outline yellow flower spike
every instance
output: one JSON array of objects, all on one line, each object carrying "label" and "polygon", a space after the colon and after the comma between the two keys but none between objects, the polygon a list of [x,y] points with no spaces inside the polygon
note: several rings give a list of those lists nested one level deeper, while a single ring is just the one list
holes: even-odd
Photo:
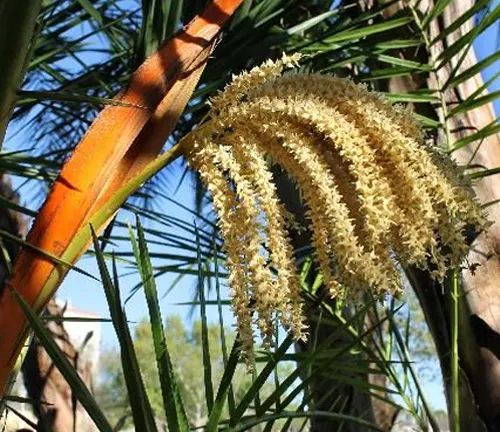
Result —
[{"label": "yellow flower spike", "polygon": [[195,148],[190,159],[190,165],[197,170],[212,196],[214,206],[219,216],[218,225],[224,238],[224,248],[227,254],[227,266],[230,272],[229,281],[232,298],[232,309],[237,318],[237,326],[243,353],[245,354],[248,366],[252,364],[252,358],[254,340],[252,326],[252,314],[249,308],[250,298],[247,288],[246,263],[240,250],[242,241],[246,235],[242,229],[241,219],[245,217],[237,203],[237,199],[222,171],[214,164],[213,148],[207,145],[200,150]]},{"label": "yellow flower spike", "polygon": [[259,148],[258,143],[250,135],[244,138],[236,136],[237,142],[233,143],[234,155],[241,168],[241,172],[252,184],[259,198],[259,206],[267,222],[266,227],[266,243],[270,253],[271,262],[276,270],[279,270],[277,276],[277,283],[271,293],[274,306],[280,314],[278,318],[283,326],[293,328],[296,335],[300,338],[304,327],[299,283],[294,262],[293,253],[286,227],[285,216],[285,210],[279,201],[272,178],[265,161],[265,153]]},{"label": "yellow flower spike", "polygon": [[247,243],[239,246],[246,249],[244,253],[248,256],[248,268],[252,282],[255,304],[254,308],[257,313],[258,326],[265,345],[269,345],[272,340],[272,315],[276,307],[273,300],[275,288],[270,270],[265,264],[266,259],[261,250],[263,241],[259,227],[259,210],[256,204],[256,196],[251,184],[241,171],[241,167],[226,146],[214,147],[214,162],[228,173],[230,179],[234,182],[239,206],[245,212],[245,228],[248,238]]},{"label": "yellow flower spike", "polygon": [[285,57],[275,62],[270,61],[238,76],[211,102],[210,120],[188,136],[190,144],[185,153],[192,166],[198,169],[212,194],[226,248],[233,296],[233,307],[248,365],[253,357],[253,325],[257,324],[264,342],[268,343],[275,329],[274,317],[297,338],[304,336],[305,324],[285,211],[279,200],[265,157],[269,155],[296,181],[304,195],[311,238],[319,268],[332,297],[347,295],[353,299],[364,290],[370,290],[376,297],[387,293],[398,295],[401,290],[399,273],[401,265],[415,265],[430,270],[433,277],[441,281],[449,268],[459,266],[468,249],[463,231],[468,223],[484,229],[486,221],[469,188],[465,186],[453,163],[425,147],[422,132],[406,110],[391,105],[387,100],[352,81],[329,76],[298,74],[281,75],[286,67],[295,65],[300,57]]}]

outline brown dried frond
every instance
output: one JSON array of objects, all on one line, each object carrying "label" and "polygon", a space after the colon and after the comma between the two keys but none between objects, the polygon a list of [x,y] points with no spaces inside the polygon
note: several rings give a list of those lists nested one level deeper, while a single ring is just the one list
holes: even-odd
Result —
[{"label": "brown dried frond", "polygon": [[304,335],[305,328],[296,269],[287,227],[286,212],[279,200],[265,156],[270,157],[291,175],[303,192],[318,265],[332,296],[356,296],[359,291],[370,289],[375,295],[398,294],[401,288],[396,262],[428,269],[440,281],[448,269],[459,265],[468,249],[463,232],[467,223],[484,228],[486,221],[469,188],[465,186],[451,161],[438,162],[440,158],[424,145],[421,131],[408,112],[349,80],[320,75],[292,74],[281,76],[285,66],[295,66],[299,57],[293,56],[255,68],[238,76],[216,97],[211,99],[210,120],[185,138],[188,161],[198,171],[212,194],[227,252],[234,311],[237,318],[240,338],[249,363],[252,358],[253,336],[252,327],[256,325],[265,344],[269,346],[277,320],[298,338]]}]

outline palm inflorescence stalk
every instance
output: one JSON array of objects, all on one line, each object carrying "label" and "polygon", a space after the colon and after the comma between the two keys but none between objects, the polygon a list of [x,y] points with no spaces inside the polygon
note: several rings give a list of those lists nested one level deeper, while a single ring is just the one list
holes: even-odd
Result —
[{"label": "palm inflorescence stalk", "polygon": [[434,278],[442,281],[448,269],[458,267],[468,249],[464,233],[468,224],[483,230],[486,222],[470,188],[464,183],[452,162],[424,144],[423,134],[408,112],[349,80],[330,76],[295,73],[283,74],[284,68],[297,66],[298,56],[284,56],[282,60],[266,63],[234,78],[219,95],[212,99],[209,120],[182,140],[190,165],[198,171],[211,193],[219,218],[219,226],[225,241],[233,300],[233,310],[237,318],[239,334],[248,365],[252,364],[255,324],[265,345],[271,344],[276,322],[280,322],[296,339],[304,337],[306,329],[293,253],[287,229],[287,212],[279,200],[267,156],[282,167],[296,182],[304,196],[312,239],[318,265],[331,295],[355,298],[358,293],[368,289],[378,297],[386,293],[397,295],[402,291],[397,265],[416,265],[430,271]]}]

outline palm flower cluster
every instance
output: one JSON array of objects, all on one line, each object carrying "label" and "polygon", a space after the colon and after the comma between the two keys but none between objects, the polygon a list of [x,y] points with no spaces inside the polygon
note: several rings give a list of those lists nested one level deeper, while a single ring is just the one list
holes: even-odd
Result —
[{"label": "palm flower cluster", "polygon": [[288,231],[286,211],[279,199],[268,162],[269,157],[289,173],[303,193],[317,263],[331,296],[347,295],[355,297],[360,291],[368,289],[377,296],[401,293],[401,283],[396,264],[415,265],[430,271],[433,276],[441,281],[448,269],[459,265],[468,249],[463,233],[466,225],[484,226],[483,215],[469,188],[463,186],[443,165],[435,154],[424,145],[421,131],[408,112],[349,80],[330,76],[296,73],[283,74],[284,68],[297,66],[298,56],[284,57],[280,61],[266,63],[234,78],[219,95],[212,99],[209,120],[187,136],[187,155],[190,165],[197,170],[212,195],[227,253],[234,312],[243,349],[251,364],[254,339],[253,325],[257,326],[265,345],[271,344],[276,322],[280,323],[299,339],[305,334],[304,318],[294,257]]}]

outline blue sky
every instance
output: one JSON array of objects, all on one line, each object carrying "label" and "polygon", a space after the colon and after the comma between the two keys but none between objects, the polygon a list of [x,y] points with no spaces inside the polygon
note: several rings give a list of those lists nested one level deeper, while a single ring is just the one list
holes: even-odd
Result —
[{"label": "blue sky", "polygon": [[[72,272],[67,278],[59,291],[58,296],[61,300],[68,300],[73,307],[95,312],[104,317],[108,317],[108,309],[101,285],[93,280]],[[176,304],[192,300],[194,289],[194,278],[187,278],[185,282],[179,283],[173,291],[161,300],[161,306],[164,316],[171,314],[181,314],[188,322],[190,318],[188,306],[180,306]],[[475,46],[476,52],[479,60],[489,55],[498,48],[499,26],[495,24],[480,37]],[[130,321],[136,322],[146,315],[146,308],[142,292],[140,292],[125,306]],[[175,183],[170,184],[170,190],[163,191],[190,208],[193,201],[192,189],[189,181],[185,181],[174,195]],[[445,406],[442,387],[439,381],[425,385],[432,405],[441,409]],[[158,203],[162,211],[191,222],[194,217],[179,207],[160,199]],[[116,338],[111,324],[103,324],[102,333],[102,348],[116,347]],[[167,275],[158,279],[158,288],[161,293],[165,292],[175,279],[176,275]],[[121,284],[122,292],[125,297],[137,281],[137,277],[122,277]],[[93,258],[85,258],[80,261],[79,266],[97,276],[97,271]],[[500,69],[500,61],[485,70],[484,78],[487,79]],[[491,86],[490,90],[500,90],[500,82],[498,81]],[[216,313],[209,310],[209,318],[216,319]],[[227,310],[225,316],[229,324],[231,316]],[[500,113],[500,103],[496,102],[496,111]],[[15,143],[9,143],[9,149]]]}]

